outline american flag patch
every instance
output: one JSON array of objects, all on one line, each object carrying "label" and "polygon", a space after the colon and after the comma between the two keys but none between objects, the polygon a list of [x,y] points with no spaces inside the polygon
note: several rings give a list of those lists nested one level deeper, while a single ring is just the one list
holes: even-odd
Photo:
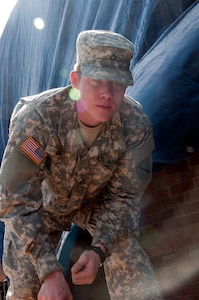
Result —
[{"label": "american flag patch", "polygon": [[46,153],[42,148],[34,139],[35,138],[30,137],[21,145],[20,146],[21,150],[33,161],[38,165],[40,165],[42,161],[43,161],[46,156]]}]

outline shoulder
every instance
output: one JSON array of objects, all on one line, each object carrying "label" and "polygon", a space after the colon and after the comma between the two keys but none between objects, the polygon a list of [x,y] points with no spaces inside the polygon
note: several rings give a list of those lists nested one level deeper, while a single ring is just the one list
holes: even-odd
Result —
[{"label": "shoulder", "polygon": [[25,97],[21,97],[18,102],[14,108],[11,118],[11,121],[13,121],[17,118],[20,117],[22,118],[30,114],[33,114],[38,113],[41,115],[53,110],[55,114],[55,112],[60,110],[64,102],[68,99],[69,87],[59,87],[61,88],[56,88],[47,90],[38,94],[33,95]]},{"label": "shoulder", "polygon": [[121,107],[121,113],[124,115],[128,115],[136,112],[142,114],[143,114],[143,108],[141,104],[137,101],[126,94],[125,93],[124,97]]},{"label": "shoulder", "polygon": [[125,95],[120,110],[120,114],[121,118],[124,123],[132,124],[134,126],[138,121],[138,123],[143,122],[150,123],[149,119],[145,112],[144,113],[143,108],[141,104],[134,99],[130,97],[127,95]]},{"label": "shoulder", "polygon": [[65,101],[68,96],[68,88],[64,87],[65,88],[61,87],[60,88],[56,88],[44,91],[38,94],[30,96],[20,98],[19,103],[21,103],[23,105],[32,105],[36,108],[38,107],[42,109],[42,107],[46,107],[55,105],[59,106],[60,103],[61,105],[63,101]]},{"label": "shoulder", "polygon": [[152,136],[152,126],[150,121],[148,117],[144,111],[142,105],[134,99],[126,95],[125,94],[124,98],[120,111],[120,115],[124,130],[124,135],[126,136],[127,140],[134,141],[151,138]]}]

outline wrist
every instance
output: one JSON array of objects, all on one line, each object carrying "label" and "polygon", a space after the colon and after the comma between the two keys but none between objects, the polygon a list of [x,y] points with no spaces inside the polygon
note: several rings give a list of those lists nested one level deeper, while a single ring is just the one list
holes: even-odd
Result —
[{"label": "wrist", "polygon": [[100,247],[103,252],[104,252],[105,256],[107,256],[108,250],[107,249],[103,244],[99,243],[95,243],[94,245],[93,243],[93,246]]},{"label": "wrist", "polygon": [[55,278],[59,278],[63,276],[63,271],[61,270],[56,270],[50,273],[44,278],[43,282],[47,281],[48,280],[55,280]]},{"label": "wrist", "polygon": [[101,248],[102,247],[100,247],[96,245],[92,245],[88,246],[85,250],[88,251],[93,251],[98,254],[98,255],[100,258],[101,263],[100,266],[102,265],[105,260],[106,256],[104,252]]}]

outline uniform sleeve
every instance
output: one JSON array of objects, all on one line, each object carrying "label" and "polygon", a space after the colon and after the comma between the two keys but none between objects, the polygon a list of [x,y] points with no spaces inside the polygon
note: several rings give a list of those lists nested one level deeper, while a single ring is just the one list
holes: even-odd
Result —
[{"label": "uniform sleeve", "polygon": [[48,132],[39,114],[33,108],[20,115],[11,125],[11,130],[1,167],[0,174],[0,219],[4,222],[11,241],[14,244],[16,251],[15,255],[22,253],[30,257],[30,263],[34,265],[41,282],[48,273],[61,268],[54,254],[55,246],[59,237],[59,232],[52,232],[45,226],[43,221],[42,204],[43,202],[42,197],[41,186],[44,176],[44,168],[45,160],[38,164],[19,148],[29,137],[33,137],[37,142],[39,146],[39,154],[40,156],[47,142],[48,136]]},{"label": "uniform sleeve", "polygon": [[135,144],[129,144],[123,157],[119,160],[117,169],[104,191],[103,204],[97,223],[96,230],[93,241],[93,243],[103,243],[108,249],[110,254],[118,240],[120,240],[128,236],[133,235],[137,237],[139,234],[139,222],[140,214],[139,203],[141,198],[151,179],[152,173],[152,151],[154,147],[154,144],[151,127],[145,132],[141,141],[135,147]]}]

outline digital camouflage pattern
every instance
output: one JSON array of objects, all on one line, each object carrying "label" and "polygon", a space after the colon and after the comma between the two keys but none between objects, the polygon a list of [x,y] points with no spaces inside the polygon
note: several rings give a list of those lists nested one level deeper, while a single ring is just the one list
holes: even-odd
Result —
[{"label": "digital camouflage pattern", "polygon": [[131,236],[119,242],[113,250],[112,255],[107,258],[104,265],[105,272],[108,289],[110,296],[111,300],[117,299],[115,300],[158,300],[163,299],[160,289],[155,279],[154,275],[154,271],[150,264],[150,262],[148,258],[143,250],[140,246],[136,238]]},{"label": "digital camouflage pattern", "polygon": [[80,33],[77,39],[76,45],[77,51],[77,56],[76,60],[81,69],[81,73],[85,76],[98,79],[102,79],[119,82],[127,86],[129,85],[133,85],[133,79],[132,74],[129,68],[130,66],[130,61],[133,56],[134,48],[133,43],[120,34],[109,31],[101,30],[88,30]]},{"label": "digital camouflage pattern", "polygon": [[[13,300],[31,300],[35,299],[41,283],[45,276],[51,272],[61,268],[55,254],[55,250],[63,230],[70,230],[71,222],[89,230],[92,234],[94,243],[103,243],[110,251],[105,264],[106,278],[112,300],[123,299],[161,299],[153,271],[148,259],[136,241],[139,234],[138,228],[140,212],[138,205],[139,201],[151,178],[151,153],[154,147],[151,124],[139,104],[125,96],[120,109],[109,122],[104,125],[101,133],[89,149],[85,145],[79,128],[75,103],[69,96],[71,87],[67,87],[44,92],[38,95],[21,99],[14,111],[11,120],[9,140],[7,145],[2,163],[0,175],[0,216],[6,225],[5,240],[4,263],[5,272],[11,280],[8,299]],[[39,166],[28,156],[19,147],[31,136],[47,154],[46,158]]]}]

